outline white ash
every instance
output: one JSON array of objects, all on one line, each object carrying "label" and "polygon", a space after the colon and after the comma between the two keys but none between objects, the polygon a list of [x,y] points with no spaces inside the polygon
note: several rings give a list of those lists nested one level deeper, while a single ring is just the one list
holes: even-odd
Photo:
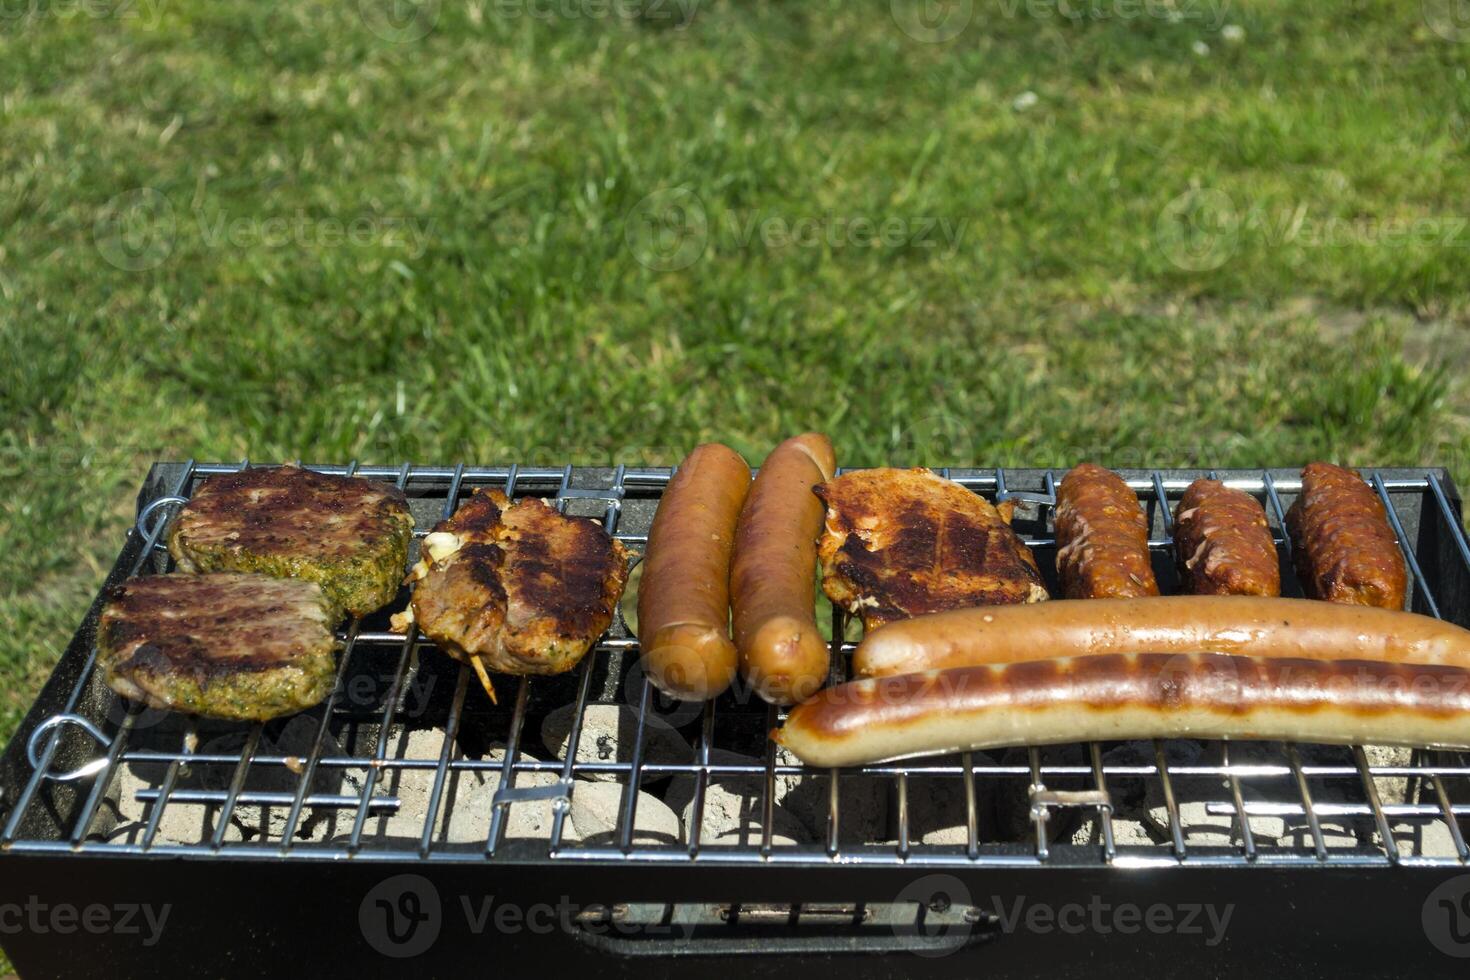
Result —
[{"label": "white ash", "polygon": [[[762,805],[764,777],[758,774],[715,774],[710,775],[706,783],[705,798],[706,822],[701,829],[701,838],[706,840],[739,822],[739,812],[743,809],[759,814]],[[692,809],[697,787],[696,775],[678,774],[671,780],[662,798],[673,811],[682,815],[686,837],[692,832]],[[763,760],[721,749],[711,749],[709,755],[710,765],[754,767],[763,767]],[[720,824],[721,830],[712,830],[712,819]],[[727,811],[731,814],[727,819],[722,815]]]},{"label": "white ash", "polygon": [[[193,845],[212,842],[217,828],[219,807],[210,805],[171,803],[165,809],[154,838],[154,843]],[[139,819],[131,819],[114,822],[98,836],[110,843],[143,844],[146,838],[147,820],[146,816]],[[238,822],[232,820],[226,827],[222,843],[238,843],[247,839],[247,833]],[[150,786],[125,771],[120,775],[118,783],[120,790],[130,792]]]},{"label": "white ash", "polygon": [[[773,782],[775,815],[773,831],[789,842],[825,841],[828,835],[831,777],[829,770],[808,770],[797,774],[775,775]],[[880,841],[887,833],[891,779],[846,773],[840,776],[838,833],[840,843],[854,845]],[[737,821],[731,813],[751,813],[759,834],[764,796],[764,773],[711,775],[710,786],[720,785],[719,796],[706,802],[706,810],[718,806],[722,811],[713,818],[721,826],[738,827],[743,819]],[[686,837],[693,827],[690,822],[696,777],[682,774],[673,779],[663,798],[678,812],[685,814]],[[763,768],[766,760],[718,749],[711,749],[710,763]],[[800,766],[800,761],[784,749],[777,749],[774,760],[776,766]],[[703,827],[700,838],[708,842],[715,832]]]},{"label": "white ash", "polygon": [[[1218,804],[1229,804],[1234,800],[1227,785],[1222,779],[1205,799],[1181,799],[1177,803],[1186,846],[1240,847],[1243,839],[1234,813]],[[1248,817],[1255,844],[1259,847],[1295,847],[1309,846],[1301,838],[1310,834],[1304,817],[1256,814]],[[1147,809],[1142,812],[1142,823],[1160,844],[1172,840],[1167,809],[1164,805],[1161,792],[1151,792]],[[1321,827],[1328,846],[1352,847],[1358,842],[1350,829],[1323,819]],[[1254,786],[1242,784],[1241,794],[1248,811],[1253,804],[1280,801],[1280,794],[1273,794],[1275,799]]]},{"label": "white ash", "polygon": [[[104,822],[102,834],[109,841],[142,843],[153,804],[139,801],[137,795],[140,791],[160,789],[161,781],[141,780],[131,767],[121,767],[111,795],[105,806],[105,813],[113,819]],[[187,845],[212,843],[222,806],[215,804],[198,804],[173,801],[171,797],[160,818],[154,841]],[[257,840],[266,834],[270,840],[281,840],[289,814],[289,806],[267,806],[238,804],[232,814],[223,839],[226,843]],[[295,837],[298,842],[324,840],[328,832],[326,825],[321,819],[313,819],[312,810],[303,809]],[[174,788],[187,788],[181,775]]]},{"label": "white ash", "polygon": [[[637,736],[637,710],[623,704],[594,704],[586,706],[575,759],[580,763],[632,763],[632,746]],[[644,727],[643,760],[645,764],[687,764],[693,759],[693,749],[680,733],[660,718],[650,715]],[[564,760],[566,747],[575,713],[576,705],[570,704],[554,710],[546,716],[541,729],[542,741],[555,760]],[[615,782],[623,777],[622,773],[578,773],[581,778]]]},{"label": "white ash", "polygon": [[[278,755],[296,761],[296,765],[278,766],[251,765],[244,784],[245,791],[287,793],[293,796],[299,792],[306,762],[312,753],[320,720],[310,715],[299,715],[290,719],[273,735],[268,725],[260,740],[256,755]],[[241,804],[230,817],[251,841],[262,837],[275,841],[284,837],[291,807]],[[318,765],[313,773],[308,794],[361,794],[361,774],[338,768]],[[329,835],[329,811],[303,807],[295,833],[296,840],[322,840]],[[198,753],[238,754],[243,748],[244,732],[235,732],[205,741],[199,746]],[[198,783],[204,789],[227,790],[234,776],[234,766],[203,766]],[[328,757],[346,754],[335,738],[328,732],[323,734],[321,756]]]},{"label": "white ash", "polygon": [[[1242,844],[1229,781],[1223,776],[1184,776],[1174,773],[1172,781],[1185,847],[1221,847],[1237,850]],[[1109,776],[1108,787],[1116,808],[1113,817],[1114,842],[1119,846],[1172,846],[1173,838],[1160,778],[1155,775],[1143,777]],[[1280,743],[1243,741],[1230,744],[1230,763],[1238,772],[1242,799],[1248,809],[1278,804],[1301,806],[1295,776],[1250,774],[1251,767],[1289,768],[1289,757]],[[1315,806],[1364,805],[1368,802],[1349,747],[1305,744],[1296,747],[1303,767],[1333,766],[1348,769],[1347,776],[1309,776],[1308,785]],[[1304,813],[1256,813],[1247,817],[1258,849],[1311,850],[1316,844]],[[1324,846],[1331,850],[1377,847],[1376,832],[1371,816],[1318,814]],[[1405,831],[1398,843],[1402,853],[1449,855],[1455,853],[1448,829],[1441,821],[1419,821],[1394,828]],[[1185,740],[1165,742],[1170,768],[1192,765],[1219,765],[1221,747]],[[1104,764],[1111,766],[1153,766],[1152,742],[1129,742],[1105,751]],[[1370,746],[1364,750],[1371,765],[1399,766],[1408,764],[1410,750]],[[1400,776],[1374,778],[1383,803],[1403,803],[1406,783]],[[1101,844],[1101,820],[1092,813],[1072,835],[1074,844]]]},{"label": "white ash", "polygon": [[[1149,768],[1156,766],[1157,760],[1153,742],[1148,740],[1136,740],[1115,745],[1100,754],[1105,769],[1112,767]],[[1111,775],[1106,777],[1106,785],[1116,810],[1124,810],[1144,804],[1149,784],[1158,781],[1158,776]],[[1181,739],[1164,741],[1165,764],[1171,769],[1178,766],[1190,766],[1198,763],[1204,751],[1204,745],[1196,740]]]},{"label": "white ash", "polygon": [[1451,831],[1442,818],[1409,822],[1402,822],[1390,824],[1398,851],[1403,856],[1456,857],[1458,853]]},{"label": "white ash", "polygon": [[[1364,746],[1364,754],[1370,767],[1407,767],[1411,763],[1413,752],[1411,748],[1392,746]],[[1408,788],[1408,778],[1402,775],[1390,776],[1375,776],[1374,781],[1382,802],[1402,802],[1407,798]],[[1347,757],[1351,765],[1351,753]]]},{"label": "white ash", "polygon": [[[618,831],[628,788],[615,782],[580,780],[575,785],[571,801],[571,821],[581,839],[589,846],[614,846],[620,843]],[[634,819],[633,843],[645,845],[673,845],[683,842],[683,830],[678,816],[662,801],[648,793],[639,792]]]},{"label": "white ash", "polygon": [[[913,776],[908,779],[906,794],[909,817],[909,842],[930,845],[967,845],[969,840],[966,780],[961,776]],[[978,777],[974,780],[976,815],[977,842],[995,842],[1000,836],[996,820],[993,780]],[[897,787],[895,782],[890,810],[890,827],[888,835],[891,842],[897,843],[898,833]],[[976,768],[992,765],[991,757],[976,751],[972,756]]]},{"label": "white ash", "polygon": [[[757,819],[752,821],[743,822],[715,838],[702,837],[702,842],[715,846],[739,846],[747,848],[760,848],[764,840],[762,822]],[[788,847],[809,843],[804,831],[796,831],[800,824],[793,826],[782,818],[774,820],[773,826],[779,829],[771,834],[770,843],[773,848]],[[779,832],[781,828],[796,834]]]},{"label": "white ash", "polygon": [[[318,720],[310,716],[296,716],[274,731],[268,726],[262,733],[255,756],[280,756],[302,760],[300,766],[292,767],[254,763],[246,772],[241,794],[269,792],[293,795],[299,792],[304,763],[315,744]],[[120,766],[99,818],[99,832],[109,839],[141,842],[153,805],[138,799],[138,792],[161,789],[171,764],[163,762],[136,762]],[[193,845],[212,842],[221,806],[176,802],[171,798],[160,819],[155,841]],[[231,815],[225,842],[260,839],[281,840],[289,818],[290,806],[238,803]],[[191,762],[179,766],[174,781],[174,791],[200,790],[227,791],[236,775],[237,764]],[[248,732],[242,728],[201,736],[192,750],[198,755],[238,755],[244,750]],[[318,766],[311,781],[310,794],[357,793],[361,782],[340,769]],[[320,841],[330,834],[325,814],[304,808],[294,834],[297,841]],[[323,739],[322,756],[343,755],[341,747],[329,733]]]},{"label": "white ash", "polygon": [[[728,835],[760,841],[765,796],[763,775],[712,774],[706,786],[699,833],[701,843],[709,843]],[[679,775],[672,781],[664,797],[666,803],[681,816],[686,839],[692,839],[695,828],[695,800],[697,777],[690,775]],[[816,839],[810,828],[781,802],[780,785],[778,780],[773,803],[773,833],[785,842],[797,843]],[[710,763],[718,765],[763,766],[763,760],[713,748],[710,753]]]},{"label": "white ash", "polygon": [[[479,761],[497,764],[494,769],[450,769],[446,775],[432,837],[434,843],[483,844],[488,841],[493,813],[493,798],[502,781],[498,765],[505,760],[505,746],[492,746]],[[363,841],[420,840],[431,803],[436,768],[389,768],[374,793],[399,797],[400,805],[396,812],[386,811],[370,816],[364,828]],[[513,803],[506,809],[503,840],[550,840],[556,811],[554,800],[536,800]],[[390,738],[388,758],[438,761],[444,747],[445,733],[437,728],[400,732]],[[560,778],[555,772],[517,772],[513,784],[517,789],[554,785]],[[350,811],[337,819],[338,834],[350,832],[354,815]],[[577,837],[569,819],[563,821],[563,841],[573,841]],[[456,745],[450,755],[451,762],[463,761],[464,755]],[[535,758],[522,751],[518,759],[531,760]]]},{"label": "white ash", "polygon": [[[894,779],[845,773],[839,777],[838,838],[841,845],[859,845],[883,839],[887,835],[890,818],[890,798]],[[827,841],[831,789],[830,772],[818,770],[794,775],[777,775],[776,780],[776,801],[800,820],[814,840]],[[777,749],[775,761],[778,766],[800,765],[800,760],[785,749]]]}]

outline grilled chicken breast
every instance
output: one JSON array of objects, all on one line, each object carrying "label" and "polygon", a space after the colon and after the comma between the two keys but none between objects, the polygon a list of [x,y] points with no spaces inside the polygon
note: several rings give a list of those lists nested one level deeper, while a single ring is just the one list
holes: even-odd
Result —
[{"label": "grilled chicken breast", "polygon": [[527,498],[512,503],[498,490],[477,490],[449,519],[438,524],[422,543],[422,556],[409,578],[415,583],[409,616],[394,617],[395,628],[406,628],[412,621],[443,650],[458,659],[479,658],[492,669],[517,674],[553,674],[568,670],[579,661],[611,623],[629,572],[627,550],[591,519],[563,515],[539,499]]},{"label": "grilled chicken breast", "polygon": [[318,703],[330,692],[335,675],[333,626],[341,610],[314,582],[274,578],[260,574],[152,575],[135,578],[114,588],[101,614],[97,634],[98,657],[108,686],[123,696],[154,706],[221,719],[264,720],[300,711]]},{"label": "grilled chicken breast", "polygon": [[180,512],[169,531],[168,547],[182,571],[190,572],[244,571],[314,581],[335,601],[356,617],[378,609],[395,597],[403,575],[414,524],[404,493],[393,485],[371,480],[322,474],[292,466],[248,469],[207,479]]},{"label": "grilled chicken breast", "polygon": [[1011,507],[996,508],[980,496],[925,469],[878,468],[849,472],[814,489],[827,506],[826,526],[819,545],[823,591],[836,603],[861,617],[868,632],[888,622],[933,612],[978,605],[1032,602],[1049,598],[1032,554],[1009,526]]}]

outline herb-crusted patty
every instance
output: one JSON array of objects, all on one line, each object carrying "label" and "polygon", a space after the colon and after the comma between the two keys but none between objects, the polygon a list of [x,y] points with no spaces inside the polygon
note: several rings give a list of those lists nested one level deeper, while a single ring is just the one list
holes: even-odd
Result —
[{"label": "herb-crusted patty", "polygon": [[396,595],[405,567],[414,523],[404,493],[392,485],[365,479],[328,475],[292,466],[244,470],[207,479],[180,512],[169,531],[168,548],[185,572],[240,571],[319,582],[326,594],[353,615],[362,615],[382,607]]},{"label": "herb-crusted patty", "polygon": [[300,711],[320,702],[331,689],[335,674],[333,626],[341,611],[316,583],[251,574],[197,574],[147,575],[115,587],[100,617],[97,638],[98,654],[108,685],[123,696],[158,707],[223,719],[264,720]]}]

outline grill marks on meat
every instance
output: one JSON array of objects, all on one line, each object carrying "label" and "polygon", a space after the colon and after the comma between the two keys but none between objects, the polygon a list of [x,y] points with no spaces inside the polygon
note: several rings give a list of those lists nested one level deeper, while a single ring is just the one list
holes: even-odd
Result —
[{"label": "grill marks on meat", "polygon": [[1302,492],[1285,517],[1293,545],[1293,558],[1306,596],[1341,603],[1403,609],[1407,587],[1407,569],[1381,499],[1355,471],[1318,461],[1305,467],[1302,473]]},{"label": "grill marks on meat", "polygon": [[1160,595],[1148,551],[1148,522],[1133,491],[1114,472],[1088,462],[1069,470],[1058,488],[1055,524],[1058,543],[1057,564],[1064,592],[1068,598],[1133,598]]},{"label": "grill marks on meat", "polygon": [[106,681],[118,693],[153,706],[219,718],[262,720],[300,711],[321,701],[331,688],[335,674],[333,625],[341,612],[316,583],[249,574],[147,575],[121,584],[113,589],[99,619],[97,646]]},{"label": "grill marks on meat", "polygon": [[1264,509],[1254,496],[1216,480],[1202,479],[1191,482],[1176,510],[1175,545],[1181,578],[1193,594],[1280,596],[1280,562]]},{"label": "grill marks on meat", "polygon": [[406,561],[414,524],[404,492],[392,485],[364,479],[323,474],[293,466],[248,469],[207,479],[180,512],[169,531],[169,549],[184,572],[248,571],[315,581],[348,611],[359,616],[383,606],[396,595]]},{"label": "grill marks on meat", "polygon": [[868,632],[892,621],[965,606],[1031,602],[1048,598],[1033,556],[1009,526],[1010,508],[998,509],[979,496],[927,470],[880,468],[850,472],[815,488],[827,507],[826,527],[819,546],[823,590],[832,601],[861,616]]},{"label": "grill marks on meat", "polygon": [[824,767],[858,765],[931,754],[1024,745],[1163,738],[1259,739],[1354,744],[1462,746],[1470,743],[1470,672],[1454,667],[1357,661],[1139,652],[936,670],[854,681],[826,689],[794,709],[772,737],[807,764]]},{"label": "grill marks on meat", "polygon": [[[591,519],[564,516],[537,498],[526,498],[512,504],[500,490],[477,490],[450,518],[438,524],[423,542],[424,556],[413,571],[412,621],[443,650],[458,659],[481,658],[491,669],[518,674],[555,674],[575,666],[610,624],[627,579],[628,551]],[[395,617],[395,627],[407,627],[408,617]]]}]

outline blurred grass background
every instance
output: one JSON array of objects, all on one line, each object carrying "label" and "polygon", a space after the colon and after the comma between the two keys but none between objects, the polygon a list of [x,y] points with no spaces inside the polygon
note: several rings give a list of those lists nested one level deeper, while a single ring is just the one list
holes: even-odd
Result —
[{"label": "blurred grass background", "polygon": [[811,426],[831,432],[843,463],[1294,465],[1319,457],[1360,464],[1444,463],[1466,481],[1470,178],[1470,38],[1431,1],[1094,3],[661,0],[430,0],[421,4],[13,0],[0,4],[0,513],[0,740],[11,734],[122,544],[136,488],[153,458],[670,463],[699,440],[724,439],[756,461],[784,434]]}]

